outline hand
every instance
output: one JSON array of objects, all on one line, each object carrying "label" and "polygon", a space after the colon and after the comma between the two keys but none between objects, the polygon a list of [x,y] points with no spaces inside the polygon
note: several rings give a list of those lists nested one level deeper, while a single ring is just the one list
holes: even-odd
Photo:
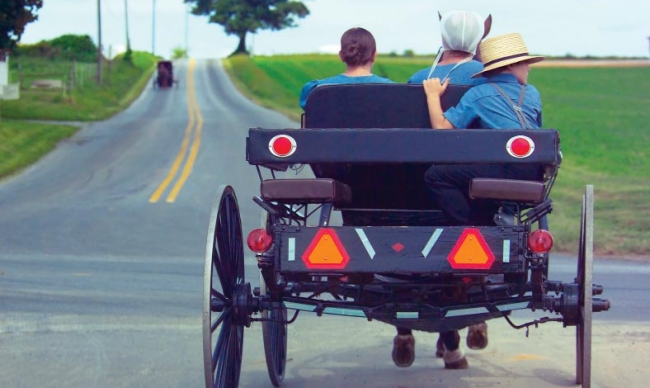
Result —
[{"label": "hand", "polygon": [[446,79],[442,85],[439,78],[428,79],[423,81],[423,85],[426,96],[436,96],[440,97],[446,90],[449,83],[449,79]]}]

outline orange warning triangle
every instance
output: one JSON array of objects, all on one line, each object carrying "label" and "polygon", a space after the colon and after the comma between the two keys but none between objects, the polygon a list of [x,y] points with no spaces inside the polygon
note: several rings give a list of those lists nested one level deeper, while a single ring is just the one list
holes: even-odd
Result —
[{"label": "orange warning triangle", "polygon": [[492,252],[478,229],[472,228],[467,228],[462,233],[448,257],[449,262],[453,268],[489,269],[494,261],[494,256]]}]

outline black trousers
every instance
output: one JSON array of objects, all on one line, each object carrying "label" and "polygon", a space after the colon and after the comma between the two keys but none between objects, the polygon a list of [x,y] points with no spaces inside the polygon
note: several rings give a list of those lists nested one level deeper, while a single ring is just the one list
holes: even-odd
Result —
[{"label": "black trousers", "polygon": [[426,172],[424,177],[426,185],[431,193],[436,206],[440,209],[453,225],[493,225],[493,217],[498,209],[499,203],[491,200],[473,200],[469,198],[469,186],[472,178],[490,178],[532,180],[538,181],[542,179],[541,167],[535,165],[513,164],[457,164],[455,165],[433,165]]}]

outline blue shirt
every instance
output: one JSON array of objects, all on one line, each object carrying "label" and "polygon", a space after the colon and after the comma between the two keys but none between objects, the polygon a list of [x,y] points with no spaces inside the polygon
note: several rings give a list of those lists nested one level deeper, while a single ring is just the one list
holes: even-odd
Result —
[{"label": "blue shirt", "polygon": [[483,70],[483,65],[481,62],[474,60],[470,60],[470,61],[463,63],[456,67],[456,64],[437,65],[432,74],[431,77],[428,77],[430,70],[430,68],[423,69],[415,73],[408,79],[407,83],[412,84],[410,83],[416,84],[421,83],[428,78],[438,78],[442,80],[444,77],[449,78],[451,84],[462,85],[478,85],[484,83],[486,79],[483,77],[471,78],[471,76]]},{"label": "blue shirt", "polygon": [[374,83],[394,83],[389,79],[381,77],[376,75],[352,77],[353,76],[347,76],[343,74],[338,75],[320,80],[312,80],[305,84],[302,89],[299,102],[301,108],[304,110],[308,96],[315,88],[321,85],[336,84],[351,84]]},{"label": "blue shirt", "polygon": [[[485,129],[518,129],[522,128],[513,107],[518,105],[519,98],[522,86],[518,82],[515,76],[509,73],[502,73],[488,78],[484,84],[476,86],[467,91],[456,107],[449,108],[444,114],[445,118],[456,128],[460,129],[469,127]],[[531,85],[525,85],[525,95],[521,106],[522,112],[528,122],[527,129],[539,129],[542,125],[542,105],[540,95],[537,89]],[[498,85],[509,98],[509,102],[493,85]]]}]

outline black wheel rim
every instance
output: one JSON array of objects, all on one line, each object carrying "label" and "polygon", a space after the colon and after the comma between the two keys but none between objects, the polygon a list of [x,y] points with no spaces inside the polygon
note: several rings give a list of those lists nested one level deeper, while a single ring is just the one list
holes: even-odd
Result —
[{"label": "black wheel rim", "polygon": [[267,315],[269,321],[263,322],[263,335],[265,352],[267,367],[270,379],[272,383],[275,387],[279,387],[283,381],[286,367],[287,351],[287,310],[283,303],[278,303],[277,306],[270,310]]},{"label": "black wheel rim", "polygon": [[217,194],[217,200],[212,211],[206,251],[206,262],[204,272],[203,340],[205,380],[207,388],[237,387],[241,370],[243,346],[244,327],[233,323],[233,294],[235,285],[245,283],[243,244],[240,215],[234,190],[229,186],[221,186]]},{"label": "black wheel rim", "polygon": [[591,363],[592,309],[593,235],[593,186],[587,186],[586,192],[583,198],[578,255],[578,264],[576,281],[579,285],[579,319],[576,328],[576,383],[581,385],[586,388],[590,388],[591,378]]}]

